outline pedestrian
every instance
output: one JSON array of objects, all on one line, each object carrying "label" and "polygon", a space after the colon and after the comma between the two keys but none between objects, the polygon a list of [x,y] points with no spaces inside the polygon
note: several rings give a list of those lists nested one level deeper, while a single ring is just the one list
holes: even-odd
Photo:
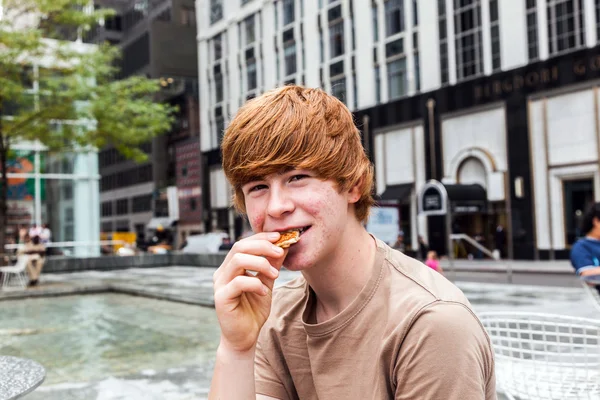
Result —
[{"label": "pedestrian", "polygon": [[[255,234],[236,243],[213,276],[215,308],[221,333],[209,399],[239,399],[421,399],[480,400],[496,399],[493,352],[489,338],[462,292],[445,278],[369,234],[363,227],[373,203],[373,167],[366,154],[351,114],[341,101],[321,90],[289,85],[268,92],[246,103],[228,126],[222,142],[223,170],[233,189],[235,207],[246,215]],[[285,250],[273,245],[288,229],[300,232],[299,241]],[[272,291],[283,263],[288,270],[301,272],[301,276]]]},{"label": "pedestrian", "polygon": [[439,273],[443,274],[443,270],[439,262],[438,256],[436,251],[429,251],[427,254],[427,258],[425,262],[425,266],[426,265]]},{"label": "pedestrian", "polygon": [[400,233],[397,235],[397,239],[393,246],[393,248],[399,251],[404,252],[405,252],[405,245],[404,238],[404,234],[401,230]]},{"label": "pedestrian", "polygon": [[504,258],[505,256],[504,248],[506,239],[506,234],[504,228],[502,224],[498,224],[496,229],[495,236],[495,247],[498,253],[499,257],[500,258]]},{"label": "pedestrian", "polygon": [[19,248],[18,253],[19,255],[23,254],[28,256],[26,269],[29,279],[28,285],[33,286],[37,285],[45,262],[46,248],[38,236],[31,237],[27,236],[25,239],[25,245]]},{"label": "pedestrian", "polygon": [[[581,231],[585,233],[585,236],[579,239],[573,246],[571,250],[570,257],[571,263],[578,276],[600,275],[600,202],[597,202],[588,209],[583,216],[581,222]],[[596,286],[600,294],[600,285]]]},{"label": "pedestrian", "polygon": [[419,259],[423,261],[427,259],[427,254],[429,250],[429,248],[423,237],[424,236],[419,235],[418,238],[418,243]]}]

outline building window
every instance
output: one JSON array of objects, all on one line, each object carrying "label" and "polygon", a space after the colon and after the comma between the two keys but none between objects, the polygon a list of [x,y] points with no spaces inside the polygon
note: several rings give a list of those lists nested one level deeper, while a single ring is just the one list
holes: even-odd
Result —
[{"label": "building window", "polygon": [[483,74],[482,28],[480,0],[473,0],[469,2],[462,0],[455,0],[454,19],[455,31],[457,78],[460,80],[476,76]]},{"label": "building window", "polygon": [[121,215],[128,214],[129,212],[129,199],[125,198],[126,199],[118,199],[116,202],[116,215]]},{"label": "building window", "polygon": [[339,21],[329,26],[330,50],[330,58],[334,58],[344,54],[344,33],[343,20],[337,20]]},{"label": "building window", "polygon": [[413,26],[415,26],[415,27],[419,25],[418,10],[417,0],[412,0],[413,21]]},{"label": "building window", "polygon": [[401,32],[404,31],[404,6],[403,4],[404,0],[387,0],[385,3],[386,27],[386,35],[388,37]]},{"label": "building window", "polygon": [[295,8],[294,4],[295,0],[283,0],[283,24],[284,26],[294,22],[295,18]]},{"label": "building window", "polygon": [[549,55],[555,55],[570,50],[581,48],[585,45],[585,30],[584,19],[583,0],[548,0],[547,10],[548,20]]},{"label": "building window", "polygon": [[537,8],[536,0],[527,0],[526,6],[527,24],[528,46],[528,59],[533,62],[539,58],[538,29]]},{"label": "building window", "polygon": [[595,5],[596,23],[597,37],[597,41],[600,42],[600,0],[595,0],[596,4]]},{"label": "building window", "polygon": [[102,232],[106,233],[108,232],[112,232],[113,230],[113,222],[111,221],[106,221],[108,222],[103,222],[101,226],[102,228]]},{"label": "building window", "polygon": [[418,93],[420,90],[420,67],[419,52],[415,50],[414,55],[414,60],[415,78],[415,89]]},{"label": "building window", "polygon": [[197,208],[197,200],[194,198],[190,198],[189,201],[189,209],[193,211],[195,211]]},{"label": "building window", "polygon": [[69,184],[63,186],[63,196],[64,200],[72,200],[73,198],[73,186]]},{"label": "building window", "polygon": [[376,43],[379,39],[378,33],[379,29],[378,16],[378,6],[377,4],[374,0],[372,3],[372,15],[373,35],[373,39]]},{"label": "building window", "polygon": [[215,110],[215,130],[219,145],[220,145],[224,132],[224,117],[222,113],[222,108],[220,107],[216,107]]},{"label": "building window", "polygon": [[107,202],[102,202],[101,207],[101,216],[104,217],[112,216],[113,214],[113,202],[111,201],[105,201]]},{"label": "building window", "polygon": [[223,76],[221,72],[215,74],[214,78],[215,82],[215,101],[218,103],[223,101]]},{"label": "building window", "polygon": [[381,102],[381,75],[380,68],[379,66],[375,66],[375,88],[376,104],[380,104]]},{"label": "building window", "polygon": [[406,59],[407,58],[403,57],[396,60],[387,63],[388,75],[388,81],[389,97],[391,100],[400,98],[407,94],[407,82],[406,63]]},{"label": "building window", "polygon": [[151,193],[147,195],[136,196],[132,198],[132,212],[134,213],[147,212],[152,210],[152,201],[153,197]]},{"label": "building window", "polygon": [[195,26],[196,24],[196,20],[195,7],[182,7],[180,12],[181,14],[181,21],[182,25],[187,26]]},{"label": "building window", "polygon": [[493,71],[498,71],[501,67],[501,55],[500,42],[499,21],[498,0],[490,0],[489,4],[491,37],[492,59],[492,67]]},{"label": "building window", "polygon": [[342,77],[331,81],[331,91],[332,95],[339,99],[340,101],[345,102],[346,102],[346,81],[345,77]]},{"label": "building window", "polygon": [[210,0],[210,23],[212,24],[222,19],[223,17],[223,7],[222,0]]},{"label": "building window", "polygon": [[296,73],[297,69],[296,50],[296,46],[295,41],[288,41],[284,46],[285,68],[285,77]]},{"label": "building window", "polygon": [[244,22],[245,34],[245,45],[249,45],[255,42],[255,17],[256,16],[252,15],[248,17],[247,17]]},{"label": "building window", "polygon": [[441,82],[443,84],[447,84],[449,81],[449,69],[448,46],[447,27],[446,4],[446,0],[438,0],[438,25],[439,31],[440,51],[440,60]]},{"label": "building window", "polygon": [[257,60],[253,59],[248,61],[247,68],[247,91],[251,91],[257,88],[257,72],[256,61]]},{"label": "building window", "polygon": [[188,171],[187,166],[183,166],[181,170],[181,176],[183,177],[187,177],[188,173]]},{"label": "building window", "polygon": [[222,36],[223,35],[219,34],[213,38],[213,62],[217,62],[217,61],[221,60],[222,56]]},{"label": "building window", "polygon": [[320,63],[322,64],[324,61],[324,43],[323,32],[319,23],[319,36],[320,54]]}]

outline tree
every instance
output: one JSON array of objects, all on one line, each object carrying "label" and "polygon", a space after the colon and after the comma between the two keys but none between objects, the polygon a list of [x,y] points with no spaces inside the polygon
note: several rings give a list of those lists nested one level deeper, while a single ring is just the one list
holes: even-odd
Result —
[{"label": "tree", "polygon": [[108,44],[90,45],[74,39],[113,14],[112,10],[93,8],[88,0],[0,0],[0,173],[0,244],[4,244],[7,225],[7,164],[12,144],[25,141],[38,141],[50,151],[68,151],[95,148],[112,145],[126,157],[141,161],[147,156],[139,147],[156,136],[169,130],[176,108],[153,100],[160,88],[159,82],[138,75],[117,81],[119,50]]}]

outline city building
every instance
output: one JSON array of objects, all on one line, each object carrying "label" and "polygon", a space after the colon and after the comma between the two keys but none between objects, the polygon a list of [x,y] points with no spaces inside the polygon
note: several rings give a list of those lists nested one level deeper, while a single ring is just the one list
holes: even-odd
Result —
[{"label": "city building", "polygon": [[[160,80],[162,89],[156,100],[178,106],[179,111],[169,134],[158,136],[141,148],[148,154],[148,160],[141,164],[123,158],[115,148],[109,147],[101,150],[99,157],[101,180],[101,232],[135,232],[142,237],[146,237],[159,225],[173,229],[179,221],[177,197],[172,197],[170,205],[168,191],[177,187],[177,172],[183,168],[176,156],[176,149],[180,141],[198,140],[198,104],[196,26],[195,3],[191,0],[97,0],[96,5],[114,8],[117,13],[86,33],[84,41],[94,43],[107,41],[121,48],[122,53],[120,78],[124,78],[132,75],[141,75]],[[201,224],[201,209],[194,216],[197,220],[184,221],[189,224]],[[202,204],[198,193],[197,204]]]},{"label": "city building", "polygon": [[600,1],[587,0],[535,0],[517,1],[479,0],[383,0],[359,1],[279,0],[275,1],[197,0],[200,28],[198,33],[200,86],[205,87],[201,97],[201,148],[206,159],[204,207],[210,220],[206,228],[227,229],[238,235],[241,225],[231,209],[230,191],[220,167],[219,143],[228,119],[245,100],[274,87],[292,82],[312,87],[321,87],[342,99],[355,115],[366,148],[376,167],[376,192],[380,207],[399,210],[399,221],[408,248],[416,248],[418,234],[441,253],[447,253],[445,218],[418,216],[417,195],[425,183],[432,179],[444,182],[453,201],[452,231],[480,237],[483,245],[491,250],[499,246],[504,257],[523,259],[567,258],[570,246],[581,233],[577,229],[578,218],[590,202],[600,200],[600,127],[597,83],[600,76]]}]

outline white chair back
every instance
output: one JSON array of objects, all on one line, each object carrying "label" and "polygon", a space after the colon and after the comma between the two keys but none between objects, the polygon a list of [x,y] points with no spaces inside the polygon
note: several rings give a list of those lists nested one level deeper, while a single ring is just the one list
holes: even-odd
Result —
[{"label": "white chair back", "polygon": [[600,320],[595,320],[557,315],[516,312],[490,312],[478,314],[493,343],[496,362],[496,375],[498,387],[509,395],[524,400],[532,400],[559,399],[564,400],[595,399],[600,400]]}]

